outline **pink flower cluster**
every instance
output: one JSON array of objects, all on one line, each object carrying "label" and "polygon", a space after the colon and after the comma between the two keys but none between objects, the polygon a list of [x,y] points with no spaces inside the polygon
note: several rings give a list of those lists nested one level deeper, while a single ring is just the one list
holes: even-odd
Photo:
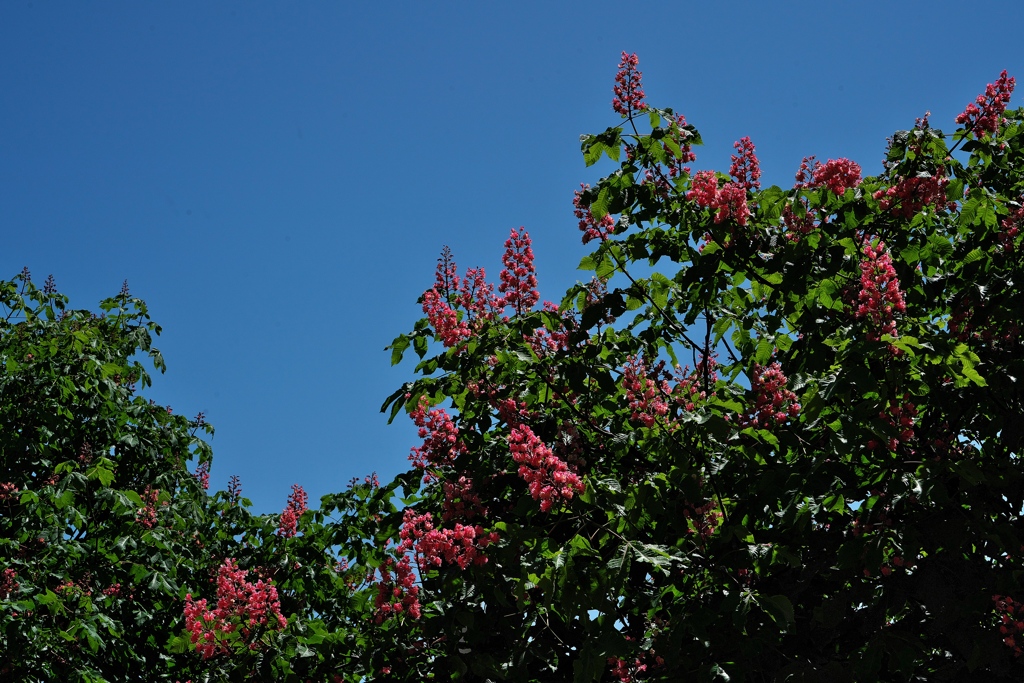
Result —
[{"label": "pink flower cluster", "polygon": [[464,451],[465,447],[459,440],[459,431],[451,417],[441,408],[429,410],[429,400],[422,396],[417,406],[409,413],[418,429],[418,436],[424,440],[423,445],[412,449],[409,458],[415,468],[424,469],[430,466],[437,467],[450,466],[458,455]]},{"label": "pink flower cluster", "polygon": [[755,147],[748,135],[733,144],[739,155],[731,155],[732,163],[728,174],[746,191],[752,191],[760,188],[760,182],[761,172],[758,159],[755,153]]},{"label": "pink flower cluster", "polygon": [[[495,296],[493,286],[487,283],[484,268],[468,269],[464,278],[459,278],[450,251],[446,246],[438,260],[434,286],[421,296],[422,307],[435,334],[447,348],[453,347],[471,336],[479,324],[494,317],[495,313],[508,306],[513,307],[518,315],[529,311],[539,300],[531,241],[528,232],[521,228],[510,232],[502,259],[505,268],[501,271],[499,289],[503,296]],[[459,315],[459,306],[465,311],[465,317]]]},{"label": "pink flower cluster", "polygon": [[390,617],[405,613],[416,619],[420,618],[422,610],[418,597],[419,593],[419,586],[415,585],[415,577],[409,556],[403,554],[397,559],[388,557],[379,569],[381,578],[377,585],[378,591],[375,597],[376,622],[381,623]]},{"label": "pink flower cluster", "polygon": [[926,206],[933,206],[935,210],[942,210],[950,205],[946,198],[946,188],[949,181],[945,176],[936,174],[931,176],[899,178],[894,186],[873,193],[873,198],[879,201],[879,205],[882,210],[888,210],[892,208],[895,214],[909,220]]},{"label": "pink flower cluster", "polygon": [[519,465],[518,474],[527,483],[532,499],[540,501],[540,509],[545,512],[549,512],[558,500],[571,500],[576,493],[582,493],[585,489],[585,484],[578,475],[569,468],[568,464],[553,453],[533,432],[528,425],[518,425],[512,429],[507,438],[514,461]]},{"label": "pink flower cluster", "polygon": [[487,533],[480,525],[464,525],[458,522],[451,529],[438,529],[434,527],[432,514],[428,513],[418,515],[413,508],[406,508],[400,532],[401,540],[395,548],[396,557],[388,557],[380,568],[381,579],[377,583],[378,592],[375,598],[376,622],[380,623],[393,616],[405,613],[417,620],[421,615],[422,608],[418,598],[419,592],[410,557],[415,557],[417,566],[421,573],[432,567],[438,567],[446,562],[464,569],[471,565],[484,565],[488,560],[480,551],[500,539],[496,532]]},{"label": "pink flower cluster", "polygon": [[455,345],[472,335],[467,321],[460,321],[458,314],[441,295],[436,288],[425,291],[422,297],[422,308],[437,336],[441,340],[445,347],[451,347]]},{"label": "pink flower cluster", "polygon": [[1008,104],[1015,86],[1015,78],[1008,76],[1007,71],[1003,70],[995,84],[988,84],[985,93],[978,95],[975,102],[968,104],[965,110],[956,117],[956,123],[965,125],[979,139],[989,134],[995,135],[1002,120],[1002,115]]},{"label": "pink flower cluster", "polygon": [[520,231],[512,230],[510,236],[505,243],[505,251],[502,258],[504,267],[500,274],[499,292],[503,295],[500,299],[500,306],[514,308],[517,314],[522,314],[532,309],[540,299],[534,265],[534,257],[528,232],[521,228]]},{"label": "pink flower cluster", "polygon": [[836,195],[843,195],[847,188],[857,187],[861,181],[861,167],[857,163],[846,158],[829,159],[824,165],[816,164],[812,172],[812,187],[826,186]]},{"label": "pink flower cluster", "polygon": [[292,488],[292,492],[288,497],[286,507],[280,517],[278,533],[285,538],[290,538],[295,536],[297,532],[297,526],[298,520],[301,516],[308,508],[307,503],[308,497],[302,486],[293,483]]},{"label": "pink flower cluster", "polygon": [[401,541],[397,547],[398,553],[412,552],[416,559],[418,569],[422,572],[432,567],[439,567],[445,563],[457,565],[461,569],[466,569],[470,564],[482,565],[487,563],[487,557],[479,551],[498,541],[500,536],[495,532],[486,533],[482,526],[456,523],[453,528],[438,529],[434,527],[432,515],[428,512],[418,516],[413,508],[407,508],[404,513],[402,526],[400,532]]},{"label": "pink flower cluster", "polygon": [[227,635],[237,631],[252,649],[260,644],[256,636],[261,628],[282,629],[287,625],[287,620],[282,616],[277,591],[271,582],[258,581],[254,584],[247,581],[247,572],[239,568],[233,558],[226,558],[218,570],[216,607],[208,611],[206,599],[194,600],[191,594],[186,595],[185,616],[186,628],[191,634],[191,641],[204,660],[219,654],[228,652]]},{"label": "pink flower cluster", "polygon": [[0,482],[0,503],[9,503],[17,500],[19,489],[13,482]]},{"label": "pink flower cluster", "polygon": [[468,520],[486,514],[487,509],[482,503],[479,495],[474,492],[472,480],[465,476],[460,476],[454,480],[445,480],[442,484],[444,499],[442,506],[442,518],[446,523],[457,519]]},{"label": "pink flower cluster", "polygon": [[[888,439],[885,445],[890,452],[895,452],[901,443],[908,443],[913,439],[915,434],[914,427],[918,413],[916,405],[911,401],[908,393],[901,398],[890,398],[886,409],[879,412],[879,418],[897,430],[899,436]],[[869,449],[877,450],[884,444],[872,438],[867,444]]]},{"label": "pink flower cluster", "polygon": [[0,599],[6,599],[15,591],[19,588],[20,584],[16,581],[17,573],[13,568],[6,568],[0,575]]},{"label": "pink flower cluster", "polygon": [[606,240],[608,236],[614,232],[615,220],[609,215],[605,215],[599,222],[595,219],[589,208],[581,205],[583,192],[590,187],[585,184],[581,184],[581,190],[575,190],[573,199],[574,213],[579,222],[578,227],[583,234],[582,241],[584,245],[595,239]]},{"label": "pink flower cluster", "polygon": [[712,355],[707,357],[702,357],[694,371],[690,372],[689,366],[681,370],[677,364],[676,371],[677,383],[672,393],[675,400],[684,410],[691,412],[695,410],[698,403],[706,400],[708,395],[703,386],[712,387],[718,379],[716,368],[718,360]]},{"label": "pink flower cluster", "polygon": [[858,294],[854,314],[856,319],[866,319],[869,323],[867,338],[871,341],[878,341],[884,335],[897,336],[895,314],[905,312],[906,308],[904,299],[891,257],[885,249],[884,243],[880,241],[875,245],[865,241],[864,248],[865,259],[860,263],[861,275],[860,280],[861,288]]},{"label": "pink flower cluster", "polygon": [[632,664],[618,657],[609,657],[607,660],[610,670],[610,674],[621,683],[630,683],[634,680],[633,676],[644,673],[647,667],[640,658],[636,658]]},{"label": "pink flower cluster", "polygon": [[684,115],[678,115],[668,136],[679,146],[679,155],[667,144],[662,145],[668,158],[667,164],[669,172],[669,177],[674,178],[683,173],[690,174],[691,168],[685,165],[696,160],[696,155],[692,150],[692,145],[688,142],[690,134],[685,128],[686,122]]},{"label": "pink flower cluster", "polygon": [[[1024,204],[1000,222],[1001,232],[997,238],[1004,253],[1011,254],[1015,251],[1016,240],[1020,232],[1020,228],[1024,225]],[[1021,202],[1024,203],[1024,197]]]},{"label": "pink flower cluster", "polygon": [[196,470],[193,476],[204,490],[209,490],[209,463],[200,463],[196,468]]},{"label": "pink flower cluster", "polygon": [[684,516],[691,522],[687,532],[697,535],[702,542],[708,540],[720,525],[724,514],[719,510],[716,502],[710,500],[699,506],[688,504],[684,510]]},{"label": "pink flower cluster", "polygon": [[717,177],[713,171],[698,171],[694,176],[691,183],[691,188],[687,193],[687,198],[695,202],[699,206],[710,208],[717,210],[714,221],[716,225],[731,217],[739,226],[745,226],[750,215],[750,211],[746,199],[746,190],[743,185],[729,182],[719,190]]},{"label": "pink flower cluster", "polygon": [[787,388],[788,380],[782,371],[781,364],[777,361],[766,367],[755,363],[751,381],[751,389],[754,396],[753,402],[739,419],[740,427],[752,427],[769,430],[785,423],[788,419],[797,417],[801,408],[795,393]]},{"label": "pink flower cluster", "polygon": [[141,496],[145,506],[136,511],[136,522],[141,526],[150,530],[156,524],[157,518],[157,513],[156,506],[159,496],[160,491],[147,486]]},{"label": "pink flower cluster", "polygon": [[456,265],[452,259],[450,249],[445,245],[438,260],[435,275],[435,286],[422,294],[422,308],[437,336],[446,347],[456,346],[461,340],[472,336],[468,322],[460,319],[458,313],[450,304],[450,300],[458,290],[460,281],[456,271]]},{"label": "pink flower cluster", "polygon": [[227,497],[232,503],[238,501],[241,496],[242,487],[238,475],[231,475],[227,489]]},{"label": "pink flower cluster", "polygon": [[664,397],[671,395],[671,388],[666,380],[658,381],[652,378],[643,359],[637,356],[631,356],[627,360],[623,370],[623,387],[632,412],[631,419],[649,428],[653,426],[657,419],[665,416],[668,412],[668,405]]},{"label": "pink flower cluster", "polygon": [[1000,325],[984,314],[985,306],[983,302],[973,302],[968,299],[961,299],[954,308],[948,324],[948,329],[960,341],[976,340],[993,347],[997,347],[1013,344],[1020,334],[1020,324],[1014,321],[1004,327]]},{"label": "pink flower cluster", "polygon": [[612,101],[613,109],[622,116],[629,117],[635,111],[644,111],[648,106],[643,100],[645,94],[642,88],[642,74],[637,68],[639,61],[636,54],[628,54],[623,50],[615,79],[614,92],[615,96]]},{"label": "pink flower cluster", "polygon": [[995,611],[1000,623],[999,630],[1005,645],[1013,650],[1014,657],[1020,657],[1024,651],[1018,641],[1018,637],[1024,634],[1024,611],[1021,604],[1010,597],[996,594],[992,597]]},{"label": "pink flower cluster", "polygon": [[543,305],[543,310],[550,313],[559,314],[561,326],[550,331],[544,327],[538,327],[526,339],[538,357],[543,358],[551,354],[568,349],[568,342],[571,330],[576,327],[576,320],[570,313],[566,312],[560,314],[558,305],[546,300]]},{"label": "pink flower cluster", "polygon": [[782,216],[783,223],[787,229],[786,237],[789,241],[798,242],[802,236],[810,233],[819,224],[816,220],[815,214],[808,210],[805,200],[801,199],[792,203],[788,203],[783,207]]}]

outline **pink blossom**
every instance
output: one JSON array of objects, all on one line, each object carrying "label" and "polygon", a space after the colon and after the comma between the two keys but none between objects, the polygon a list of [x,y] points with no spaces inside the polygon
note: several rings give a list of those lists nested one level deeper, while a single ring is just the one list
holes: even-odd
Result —
[{"label": "pink blossom", "polygon": [[625,117],[631,116],[634,111],[643,111],[648,107],[643,100],[645,94],[642,88],[642,74],[637,68],[639,60],[636,54],[628,54],[623,51],[616,76],[614,90],[615,96],[612,102],[613,110]]},{"label": "pink blossom", "polygon": [[534,265],[534,257],[528,232],[520,227],[520,231],[512,230],[510,236],[505,243],[505,251],[502,258],[504,267],[500,274],[500,283],[497,290],[503,295],[499,300],[499,305],[513,307],[518,315],[531,310],[540,299]]},{"label": "pink blossom", "polygon": [[279,630],[287,626],[287,620],[282,616],[277,591],[271,582],[258,581],[254,584],[247,580],[247,572],[239,568],[233,558],[227,558],[218,570],[216,608],[207,609],[208,603],[206,599],[195,600],[191,594],[187,595],[184,611],[187,630],[191,633],[191,641],[203,659],[209,659],[215,655],[228,652],[226,635],[238,631],[253,649],[259,647],[259,629]]},{"label": "pink blossom", "polygon": [[860,291],[857,295],[854,318],[867,320],[869,324],[867,336],[868,340],[877,341],[884,335],[897,336],[895,314],[904,312],[906,308],[904,299],[892,260],[883,242],[879,241],[875,246],[867,242],[864,246],[865,259],[861,262]]},{"label": "pink blossom", "polygon": [[784,424],[788,419],[798,416],[801,407],[794,392],[787,388],[788,379],[783,373],[780,363],[776,361],[766,367],[756,364],[750,379],[754,399],[752,404],[748,405],[746,412],[739,419],[739,426],[771,430],[775,427]]},{"label": "pink blossom", "polygon": [[755,147],[749,137],[744,137],[733,144],[739,155],[731,155],[732,164],[730,168],[729,175],[735,179],[736,183],[748,191],[759,189],[761,172],[758,159],[755,153]]},{"label": "pink blossom", "polygon": [[519,425],[511,430],[507,438],[514,461],[519,464],[518,474],[527,483],[532,499],[540,501],[540,509],[545,512],[549,512],[558,500],[571,500],[575,494],[585,491],[585,485],[579,476],[569,468],[566,462],[557,457],[532,431],[528,425]]},{"label": "pink blossom", "polygon": [[824,165],[816,164],[812,173],[811,187],[827,186],[834,194],[842,196],[847,188],[855,187],[861,183],[861,167],[857,163],[846,158],[829,159]]},{"label": "pink blossom", "polygon": [[991,135],[995,135],[1002,120],[1002,115],[1008,104],[1015,86],[1015,78],[1008,76],[1007,71],[1003,70],[995,84],[989,83],[984,94],[979,94],[974,103],[968,104],[965,110],[956,117],[956,123],[965,125],[978,139]]}]

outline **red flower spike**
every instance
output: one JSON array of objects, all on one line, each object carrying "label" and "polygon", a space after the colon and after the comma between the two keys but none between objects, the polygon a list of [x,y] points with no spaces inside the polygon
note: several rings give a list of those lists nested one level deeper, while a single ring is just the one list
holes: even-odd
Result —
[{"label": "red flower spike", "polygon": [[642,74],[637,68],[639,60],[636,54],[628,54],[623,51],[616,76],[614,90],[615,96],[612,102],[613,110],[625,117],[631,117],[634,111],[639,112],[647,109],[647,105],[643,100],[645,94],[642,88]]},{"label": "red flower spike", "polygon": [[307,504],[307,495],[303,488],[297,484],[292,485],[292,492],[288,498],[286,508],[281,514],[279,528],[279,534],[285,538],[290,538],[295,536],[297,532],[297,523],[302,514],[308,509]]},{"label": "red flower spike", "polygon": [[519,464],[518,474],[527,483],[532,499],[540,501],[540,509],[544,512],[550,511],[558,500],[570,500],[578,493],[585,491],[585,485],[579,476],[569,468],[568,464],[555,455],[532,431],[529,426],[520,425],[512,429],[507,438],[514,461]]},{"label": "red flower spike", "polygon": [[528,232],[521,228],[520,231],[512,230],[510,236],[505,243],[505,252],[502,258],[504,267],[500,274],[500,283],[497,289],[503,296],[498,299],[498,305],[514,308],[516,313],[521,315],[531,310],[541,298],[536,288],[537,284],[534,265],[534,257]]},{"label": "red flower spike", "polygon": [[968,104],[964,111],[956,117],[956,123],[963,125],[979,139],[987,136],[996,134],[999,126],[1002,122],[1002,115],[1008,104],[1015,86],[1015,78],[1008,76],[1007,71],[1003,70],[996,82],[987,85],[985,93],[978,95],[974,103]]},{"label": "red flower spike", "polygon": [[797,417],[801,407],[797,400],[796,394],[787,388],[788,378],[783,374],[780,363],[776,361],[765,368],[755,363],[753,373],[750,379],[754,400],[744,415],[740,416],[739,425],[744,428],[751,427],[770,430],[785,423],[788,419]]},{"label": "red flower spike", "polygon": [[882,335],[897,336],[895,315],[906,311],[905,302],[891,257],[885,249],[884,243],[880,241],[875,246],[867,242],[864,247],[865,258],[861,263],[860,291],[857,296],[854,312],[854,318],[868,320],[867,338],[872,341],[878,341]]},{"label": "red flower spike", "polygon": [[743,187],[747,191],[752,191],[760,188],[760,182],[761,172],[758,159],[755,153],[755,147],[749,137],[745,137],[733,144],[739,155],[731,155],[732,164],[729,171],[729,175],[734,178],[737,184]]}]

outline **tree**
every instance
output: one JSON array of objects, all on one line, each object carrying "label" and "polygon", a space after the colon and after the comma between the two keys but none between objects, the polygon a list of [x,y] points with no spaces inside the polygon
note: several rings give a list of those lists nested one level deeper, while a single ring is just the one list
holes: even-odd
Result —
[{"label": "tree", "polygon": [[931,126],[927,116],[891,138],[883,171],[870,178],[851,160],[804,161],[791,188],[760,188],[758,159],[749,137],[738,141],[729,174],[690,170],[701,136],[680,114],[646,104],[635,55],[622,54],[613,105],[625,123],[582,139],[588,166],[607,155],[619,168],[575,195],[582,240],[597,247],[580,265],[595,278],[570,290],[560,305],[534,310],[538,300],[528,237],[513,230],[497,295],[472,268],[461,279],[447,250],[440,259],[435,286],[422,296],[425,318],[392,345],[396,363],[410,347],[420,356],[418,378],[390,398],[391,416],[405,406],[425,437],[412,457],[424,476],[416,501],[406,508],[395,563],[412,555],[418,578],[417,615],[384,602],[379,612],[433,647],[394,661],[396,673],[516,681],[607,680],[1015,680],[1020,678],[1024,479],[1020,465],[1022,261],[1024,111],[1005,111],[1015,81],[1004,73],[962,113],[951,136]]},{"label": "tree", "polygon": [[355,668],[352,655],[367,649],[353,637],[369,620],[360,617],[363,601],[330,548],[342,543],[358,559],[368,538],[362,528],[377,524],[374,517],[394,511],[392,488],[378,486],[374,477],[322,501],[319,511],[307,511],[305,492],[297,484],[281,515],[253,515],[235,477],[226,491],[208,494],[211,447],[199,437],[214,431],[201,414],[190,421],[140,395],[152,382],[143,359],[160,371],[166,366],[152,339],[161,329],[150,320],[146,306],[124,287],[119,295],[101,302],[101,314],[71,309],[50,278],[42,289],[35,287],[27,270],[11,281],[0,282],[0,362],[0,680],[57,681],[296,680],[296,676]]},{"label": "tree", "polygon": [[176,585],[202,568],[194,531],[200,518],[200,483],[185,470],[185,462],[198,457],[201,469],[210,466],[210,448],[195,435],[206,427],[201,416],[192,422],[142,398],[137,392],[151,382],[140,355],[162,370],[162,356],[150,345],[159,328],[149,320],[145,305],[126,290],[101,304],[103,315],[66,308],[67,298],[58,294],[51,278],[38,290],[26,270],[13,281],[0,283],[0,302],[6,315],[0,320],[0,523],[2,674],[10,680],[160,680],[163,667],[165,641],[159,637],[180,620]]}]

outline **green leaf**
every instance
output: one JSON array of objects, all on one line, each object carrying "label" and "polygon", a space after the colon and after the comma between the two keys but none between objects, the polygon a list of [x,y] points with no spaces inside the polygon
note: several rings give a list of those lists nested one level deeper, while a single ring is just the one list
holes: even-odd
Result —
[{"label": "green leaf", "polygon": [[771,617],[777,622],[787,626],[796,622],[793,605],[787,596],[780,594],[761,598],[760,604]]},{"label": "green leaf", "polygon": [[101,485],[105,487],[110,485],[114,478],[114,473],[110,470],[97,465],[87,471],[86,475],[89,479],[94,480],[98,479],[100,481]]}]

